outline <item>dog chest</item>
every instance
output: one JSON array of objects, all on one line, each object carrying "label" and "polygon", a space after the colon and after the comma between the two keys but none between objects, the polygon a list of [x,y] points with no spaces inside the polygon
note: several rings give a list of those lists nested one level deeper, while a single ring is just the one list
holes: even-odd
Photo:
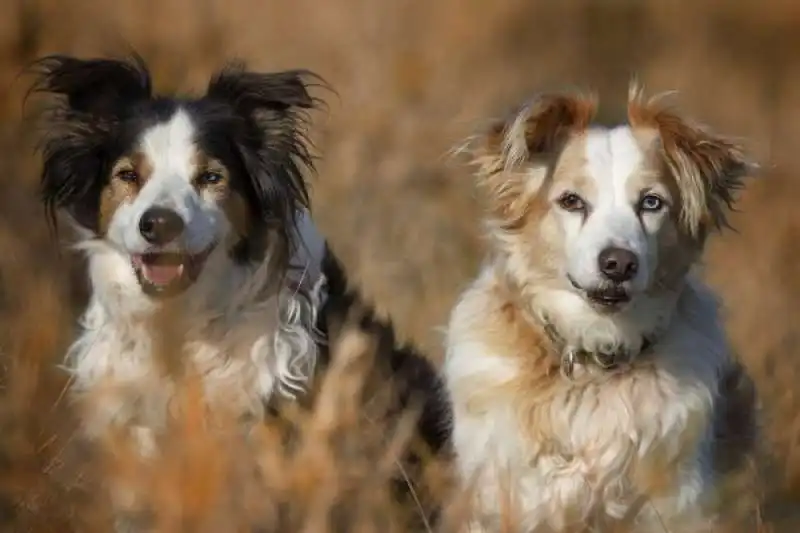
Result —
[{"label": "dog chest", "polygon": [[641,495],[646,495],[664,517],[678,517],[697,504],[707,481],[702,452],[711,410],[711,393],[702,382],[683,379],[656,365],[643,366],[632,373],[586,383],[570,382],[558,375],[533,387],[514,372],[506,358],[485,358],[479,365],[473,357],[470,367],[481,370],[451,382],[455,407],[454,437],[460,471],[466,481],[475,480],[484,508],[494,515],[506,489],[517,496],[524,521],[532,526],[543,521],[557,527],[594,516],[599,520],[622,518]]}]

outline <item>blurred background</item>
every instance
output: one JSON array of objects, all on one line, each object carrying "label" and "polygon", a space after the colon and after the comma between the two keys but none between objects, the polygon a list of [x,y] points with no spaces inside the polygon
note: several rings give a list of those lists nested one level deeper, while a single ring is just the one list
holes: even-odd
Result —
[{"label": "blurred background", "polygon": [[[147,58],[159,90],[202,91],[210,73],[229,58],[243,58],[253,69],[311,68],[328,80],[338,94],[324,94],[329,108],[315,115],[313,136],[322,157],[313,190],[314,211],[322,229],[366,291],[393,318],[403,334],[421,344],[436,360],[442,356],[440,328],[459,289],[475,273],[482,251],[469,172],[446,153],[487,118],[501,113],[539,89],[575,85],[597,89],[603,102],[623,102],[630,77],[636,74],[650,92],[678,90],[678,101],[688,113],[726,133],[742,137],[766,169],[763,178],[750,182],[733,222],[736,230],[714,239],[706,257],[708,278],[723,295],[726,319],[734,346],[757,380],[764,406],[766,441],[773,461],[761,467],[770,481],[765,512],[778,529],[791,531],[791,509],[800,497],[800,464],[796,450],[800,429],[795,387],[800,381],[800,335],[795,333],[800,307],[800,279],[797,269],[800,216],[796,208],[800,190],[800,4],[794,0],[381,0],[0,0],[0,276],[4,334],[12,349],[3,367],[28,369],[26,380],[17,380],[2,409],[29,409],[34,395],[59,396],[58,378],[49,369],[61,356],[77,306],[83,304],[82,274],[70,254],[58,254],[35,197],[37,165],[21,104],[28,82],[19,71],[38,55],[55,52],[84,55],[119,54],[132,47]],[[32,433],[60,421],[40,417]],[[31,421],[17,419],[8,436]]]}]

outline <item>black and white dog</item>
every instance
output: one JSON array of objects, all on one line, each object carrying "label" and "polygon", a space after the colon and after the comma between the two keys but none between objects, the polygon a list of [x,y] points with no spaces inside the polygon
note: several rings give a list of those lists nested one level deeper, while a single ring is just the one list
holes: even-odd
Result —
[{"label": "black and white dog", "polygon": [[289,401],[304,396],[327,361],[328,324],[343,320],[357,305],[362,309],[359,327],[379,339],[378,368],[399,387],[398,401],[403,405],[418,397],[425,405],[419,426],[424,440],[436,450],[448,439],[448,403],[441,395],[437,373],[415,350],[396,345],[391,324],[380,320],[345,278],[345,273],[311,220],[305,175],[315,170],[306,131],[309,112],[320,102],[307,92],[311,81],[320,79],[307,70],[257,74],[237,65],[227,67],[211,78],[205,94],[197,99],[154,95],[147,66],[139,56],[126,60],[48,56],[33,64],[37,79],[32,91],[54,95],[56,103],[47,109],[41,141],[43,202],[53,225],[60,211],[73,221],[81,237],[77,246],[86,253],[91,284],[90,300],[81,320],[82,329],[67,354],[68,367],[74,375],[73,393],[85,400],[84,427],[89,436],[104,432],[109,426],[132,427],[144,454],[155,445],[151,433],[165,414],[172,387],[155,358],[159,310],[178,305],[186,319],[180,359],[202,375],[206,403],[260,420],[274,400]]}]

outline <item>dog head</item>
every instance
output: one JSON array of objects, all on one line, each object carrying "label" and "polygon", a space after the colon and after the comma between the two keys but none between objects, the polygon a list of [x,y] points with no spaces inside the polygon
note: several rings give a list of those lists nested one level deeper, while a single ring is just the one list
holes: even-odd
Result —
[{"label": "dog head", "polygon": [[151,297],[175,295],[194,285],[211,256],[233,264],[262,260],[266,252],[288,258],[297,215],[309,206],[303,171],[314,169],[305,132],[306,114],[318,102],[309,95],[307,80],[316,76],[304,70],[261,74],[247,71],[240,65],[228,66],[212,77],[204,95],[198,98],[175,98],[154,95],[147,67],[138,55],[129,60],[75,58],[51,55],[36,62],[33,69],[38,78],[32,90],[57,96],[57,101],[44,115],[41,186],[43,201],[54,225],[56,211],[63,209],[92,240],[100,242],[124,260],[144,293]]},{"label": "dog head", "polygon": [[597,104],[596,97],[564,92],[537,96],[506,119],[496,122],[471,146],[479,168],[478,181],[487,201],[489,232],[495,249],[512,280],[525,289],[536,287],[576,293],[597,312],[614,314],[641,296],[653,297],[675,288],[699,256],[710,230],[726,226],[726,213],[734,204],[734,193],[753,167],[738,144],[681,117],[659,98],[646,100],[635,86],[630,91],[627,124],[608,128],[593,124]]}]

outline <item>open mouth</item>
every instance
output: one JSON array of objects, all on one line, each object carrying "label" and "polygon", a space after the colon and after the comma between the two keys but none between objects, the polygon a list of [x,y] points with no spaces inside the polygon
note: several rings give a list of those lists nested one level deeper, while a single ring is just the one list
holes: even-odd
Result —
[{"label": "open mouth", "polygon": [[631,296],[623,287],[616,286],[607,287],[586,291],[586,295],[590,302],[607,309],[615,309],[625,304],[631,300]]},{"label": "open mouth", "polygon": [[153,296],[173,296],[182,292],[192,285],[198,279],[206,260],[215,246],[212,245],[199,254],[191,254],[170,251],[168,252],[156,251],[133,255],[131,261],[139,283],[144,293]]},{"label": "open mouth", "polygon": [[631,295],[623,286],[614,284],[591,289],[585,289],[579,285],[569,276],[569,280],[573,287],[582,292],[590,303],[596,307],[608,311],[614,311],[631,301]]}]

